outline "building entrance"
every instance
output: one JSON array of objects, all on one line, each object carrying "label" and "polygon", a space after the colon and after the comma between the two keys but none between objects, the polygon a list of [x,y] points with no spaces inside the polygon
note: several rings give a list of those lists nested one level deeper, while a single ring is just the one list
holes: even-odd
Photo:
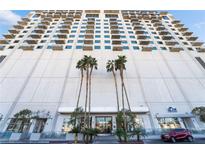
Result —
[{"label": "building entrance", "polygon": [[99,129],[100,133],[111,133],[112,131],[112,117],[110,116],[96,116],[96,128]]}]

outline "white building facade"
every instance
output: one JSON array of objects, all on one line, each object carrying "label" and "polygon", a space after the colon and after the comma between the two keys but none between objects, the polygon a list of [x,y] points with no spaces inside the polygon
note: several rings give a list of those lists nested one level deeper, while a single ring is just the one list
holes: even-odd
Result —
[{"label": "white building facade", "polygon": [[[102,133],[109,131],[114,131],[116,127],[116,122],[115,118],[117,111],[115,87],[112,73],[106,72],[106,64],[108,60],[114,59],[119,55],[125,55],[127,59],[125,74],[125,82],[132,111],[137,114],[137,121],[148,131],[159,130],[169,128],[186,128],[196,130],[203,130],[205,126],[199,119],[190,113],[194,107],[205,106],[205,49],[202,42],[199,42],[195,36],[178,20],[174,19],[172,15],[166,12],[124,10],[120,11],[116,10],[85,10],[51,11],[32,11],[16,25],[6,34],[4,39],[0,40],[0,106],[1,132],[8,131],[13,116],[20,111],[27,109],[40,116],[38,123],[44,124],[38,128],[37,121],[33,118],[26,130],[31,133],[52,132],[65,132],[69,130],[67,123],[70,113],[75,109],[80,83],[80,72],[76,67],[76,63],[85,55],[90,55],[98,60],[98,69],[93,71],[92,82],[92,103],[91,108],[92,122],[92,126],[101,128]],[[85,89],[84,85],[80,101],[80,106],[84,107]],[[15,130],[18,132],[20,126],[16,126]],[[120,84],[119,75],[118,78]]]}]

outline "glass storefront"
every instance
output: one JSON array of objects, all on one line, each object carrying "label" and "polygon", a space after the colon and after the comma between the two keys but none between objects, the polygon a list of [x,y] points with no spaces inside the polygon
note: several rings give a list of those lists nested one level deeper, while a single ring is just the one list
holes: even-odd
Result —
[{"label": "glass storefront", "polygon": [[177,117],[173,117],[171,118],[165,117],[167,118],[158,118],[158,120],[159,124],[162,129],[170,129],[181,128],[180,122],[179,121]]},{"label": "glass storefront", "polygon": [[96,128],[99,129],[100,133],[111,133],[112,129],[112,117],[110,116],[97,116],[96,119]]}]

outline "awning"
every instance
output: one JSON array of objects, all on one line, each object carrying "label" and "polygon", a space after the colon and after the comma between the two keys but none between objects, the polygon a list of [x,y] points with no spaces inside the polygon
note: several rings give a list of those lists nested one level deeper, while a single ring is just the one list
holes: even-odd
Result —
[{"label": "awning", "polygon": [[[117,112],[117,108],[115,107],[91,107],[91,113],[115,113]],[[62,114],[71,113],[74,111],[75,107],[60,107],[58,110],[58,112]],[[145,113],[149,112],[149,111],[148,107],[132,107],[132,112],[139,113]]]},{"label": "awning", "polygon": [[189,113],[185,114],[157,114],[156,117],[159,118],[188,118],[195,117],[193,114]]}]

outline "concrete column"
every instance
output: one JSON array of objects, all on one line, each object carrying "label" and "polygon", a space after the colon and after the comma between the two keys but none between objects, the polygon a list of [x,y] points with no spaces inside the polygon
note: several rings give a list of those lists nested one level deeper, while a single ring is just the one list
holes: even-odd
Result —
[{"label": "concrete column", "polygon": [[179,122],[181,127],[184,128],[186,128],[184,124],[183,119],[179,117],[180,118],[177,118]]},{"label": "concrete column", "polygon": [[96,124],[95,116],[92,116],[92,120],[91,124],[92,128],[95,128]]},{"label": "concrete column", "polygon": [[114,116],[116,115],[112,116],[112,132],[114,132],[115,131],[117,127],[116,122],[116,116]]},{"label": "concrete column", "polygon": [[31,125],[29,131],[29,133],[32,133],[34,129],[36,123],[36,119],[32,119],[31,121]]}]

